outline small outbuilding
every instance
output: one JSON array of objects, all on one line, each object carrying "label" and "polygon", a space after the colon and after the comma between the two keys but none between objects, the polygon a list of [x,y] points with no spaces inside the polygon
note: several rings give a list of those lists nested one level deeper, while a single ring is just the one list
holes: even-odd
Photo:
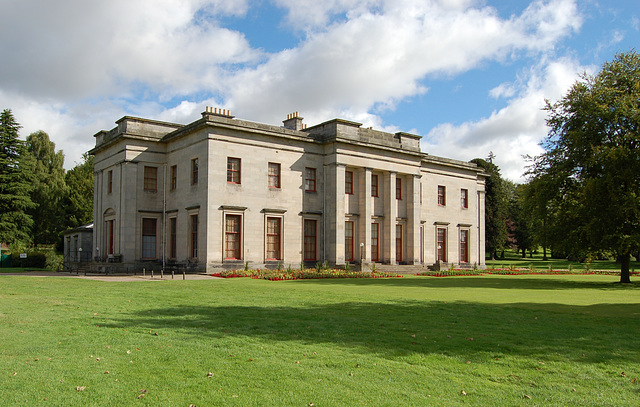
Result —
[{"label": "small outbuilding", "polygon": [[93,242],[93,222],[70,230],[64,233],[64,270],[74,270],[78,269],[80,265],[87,265],[92,262]]}]

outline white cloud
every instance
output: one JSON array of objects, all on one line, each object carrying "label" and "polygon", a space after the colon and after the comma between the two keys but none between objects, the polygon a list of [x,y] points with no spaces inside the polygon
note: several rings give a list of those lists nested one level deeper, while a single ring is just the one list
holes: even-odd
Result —
[{"label": "white cloud", "polygon": [[491,150],[496,156],[494,162],[500,167],[503,177],[516,181],[522,181],[525,170],[525,161],[521,157],[527,155],[534,156],[540,154],[542,150],[539,144],[547,135],[545,104],[545,99],[558,100],[578,78],[577,73],[594,69],[580,66],[576,60],[566,58],[552,61],[542,61],[540,65],[522,73],[523,82],[503,85],[518,90],[508,102],[507,106],[492,113],[489,117],[473,122],[467,122],[457,126],[447,123],[442,124],[433,129],[423,140],[422,145],[423,150],[434,155],[440,155],[468,161],[474,158],[486,158]]}]

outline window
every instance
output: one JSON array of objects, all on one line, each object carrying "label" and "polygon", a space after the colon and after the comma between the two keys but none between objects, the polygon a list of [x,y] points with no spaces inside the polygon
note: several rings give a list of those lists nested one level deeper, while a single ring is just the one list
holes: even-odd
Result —
[{"label": "window", "polygon": [[379,186],[378,179],[378,175],[374,174],[372,174],[371,179],[371,196],[374,197],[378,197],[378,184]]},{"label": "window", "polygon": [[198,158],[195,158],[191,160],[191,185],[197,185],[198,183]]},{"label": "window", "polygon": [[372,223],[371,228],[371,260],[374,261],[379,261],[379,224],[377,223]]},{"label": "window", "polygon": [[169,258],[174,260],[177,256],[177,218],[174,217],[169,219],[170,236],[169,243]]},{"label": "window", "polygon": [[445,228],[437,228],[437,261],[447,262],[447,256],[446,237],[447,233]]},{"label": "window", "polygon": [[177,187],[177,165],[172,165],[174,166],[171,166],[170,176],[171,176],[170,186],[170,190],[175,190]]},{"label": "window", "polygon": [[403,261],[403,226],[397,223],[396,228],[396,260],[398,263]]},{"label": "window", "polygon": [[437,199],[438,205],[443,206],[447,205],[446,204],[446,190],[445,186],[438,186],[438,195]]},{"label": "window", "polygon": [[156,243],[157,219],[149,218],[142,218],[142,259],[156,259]]},{"label": "window", "polygon": [[461,230],[460,231],[460,262],[463,263],[468,263],[469,261],[468,241],[469,237],[469,231],[465,229]]},{"label": "window", "polygon": [[468,190],[466,189],[461,189],[461,207],[466,209],[467,207],[468,209]]},{"label": "window", "polygon": [[277,217],[267,217],[267,242],[266,240],[267,251],[266,256],[267,260],[281,260],[281,218]]},{"label": "window", "polygon": [[281,187],[281,165],[278,163],[273,163],[269,162],[268,165],[268,187],[277,189]]},{"label": "window", "polygon": [[225,222],[225,259],[233,260],[237,260],[241,259],[241,215],[226,215]]},{"label": "window", "polygon": [[316,169],[314,168],[306,167],[305,170],[305,191],[308,192],[315,192],[316,190]]},{"label": "window", "polygon": [[346,171],[345,174],[345,194],[353,194],[353,172],[351,171]]},{"label": "window", "polygon": [[112,254],[114,254],[114,220],[108,220],[107,222],[106,220],[107,232],[107,255]]},{"label": "window", "polygon": [[236,158],[228,157],[227,162],[227,183],[240,184],[241,182],[241,162],[240,158]]},{"label": "window", "polygon": [[195,260],[198,256],[198,214],[190,215],[190,225],[191,229],[190,240],[190,257]]},{"label": "window", "polygon": [[144,169],[144,181],[143,185],[144,191],[153,192],[157,192],[157,167],[153,167],[145,166]]},{"label": "window", "polygon": [[108,194],[111,194],[112,192],[112,187],[113,175],[113,171],[111,170],[109,171],[108,172]]},{"label": "window", "polygon": [[317,220],[305,219],[304,222],[304,261],[317,261]]},{"label": "window", "polygon": [[354,221],[346,221],[345,224],[345,261],[353,261],[354,257]]},{"label": "window", "polygon": [[396,198],[397,200],[401,200],[402,198],[402,178],[396,178]]}]

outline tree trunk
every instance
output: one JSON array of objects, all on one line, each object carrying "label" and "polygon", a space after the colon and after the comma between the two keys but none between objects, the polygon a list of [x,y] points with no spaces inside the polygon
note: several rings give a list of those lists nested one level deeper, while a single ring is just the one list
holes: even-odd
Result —
[{"label": "tree trunk", "polygon": [[546,261],[548,260],[547,255],[547,251],[545,246],[543,246],[543,259],[541,260]]},{"label": "tree trunk", "polygon": [[620,256],[621,264],[620,283],[630,283],[630,253],[626,253]]},{"label": "tree trunk", "polygon": [[526,258],[526,249],[523,248],[522,251],[522,257],[523,259]]}]

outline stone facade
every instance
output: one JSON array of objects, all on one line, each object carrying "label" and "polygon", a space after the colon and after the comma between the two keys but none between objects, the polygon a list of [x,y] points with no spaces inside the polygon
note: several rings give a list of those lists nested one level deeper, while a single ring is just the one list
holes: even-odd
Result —
[{"label": "stone facade", "polygon": [[364,128],[358,123],[337,119],[307,128],[297,113],[289,115],[282,127],[235,119],[227,110],[207,108],[201,119],[186,125],[182,125],[124,116],[113,130],[96,133],[95,159],[94,234],[93,255],[95,260],[123,270],[180,266],[193,271],[212,271],[224,268],[293,266],[327,261],[331,265],[343,265],[347,262],[367,264],[432,264],[439,261],[458,265],[484,265],[484,172],[473,164],[428,155],[420,151],[420,136],[404,133],[393,134]]}]

